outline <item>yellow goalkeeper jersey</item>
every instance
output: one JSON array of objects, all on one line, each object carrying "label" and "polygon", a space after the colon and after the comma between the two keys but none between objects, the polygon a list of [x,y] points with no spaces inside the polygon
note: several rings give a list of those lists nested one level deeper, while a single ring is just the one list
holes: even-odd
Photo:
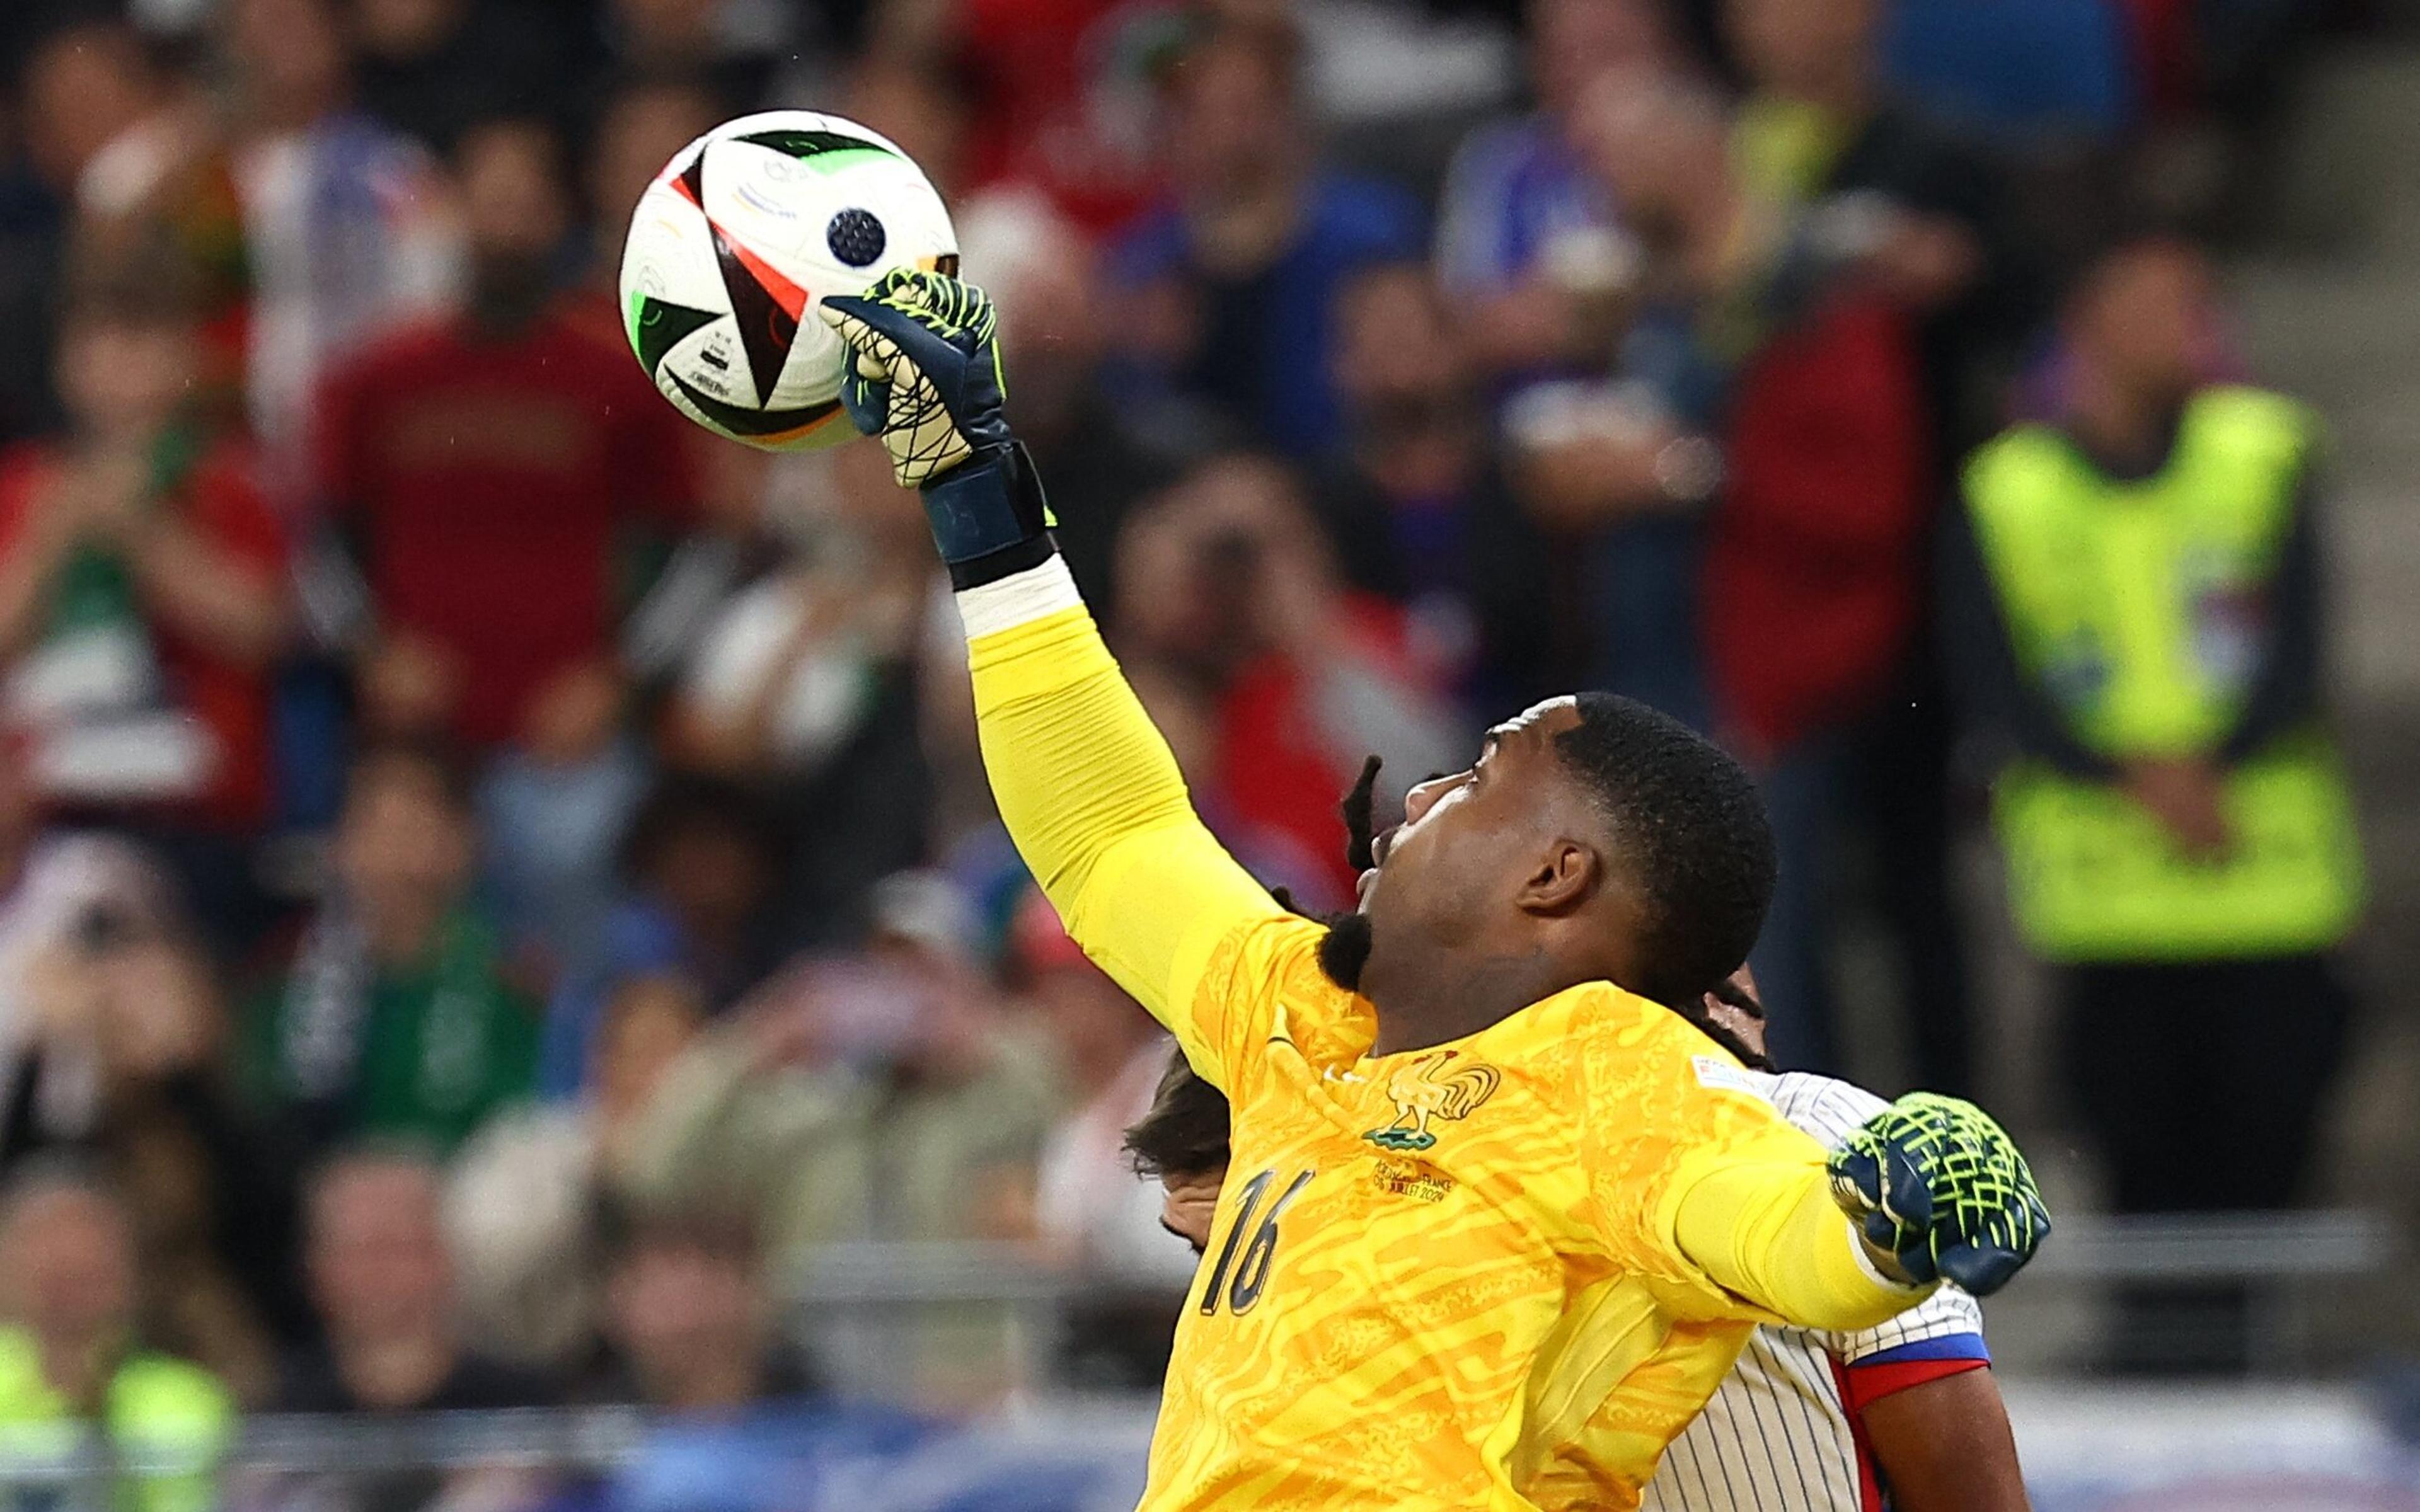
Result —
[{"label": "yellow goalkeeper jersey", "polygon": [[1326,981],[1314,959],[1322,927],[1283,913],[1194,818],[1173,764],[1078,606],[1039,612],[989,589],[964,594],[984,755],[1005,823],[1075,938],[1177,1036],[1191,1062],[1231,1099],[1233,1159],[1208,1248],[1181,1318],[1154,1445],[1143,1510],[1633,1507],[1664,1446],[1706,1402],[1756,1322],[1868,1327],[1921,1298],[1871,1272],[1828,1196],[1821,1148],[1779,1118],[1722,1050],[1671,1012],[1604,982],[1575,987],[1444,1046],[1373,1057],[1373,1009]]}]

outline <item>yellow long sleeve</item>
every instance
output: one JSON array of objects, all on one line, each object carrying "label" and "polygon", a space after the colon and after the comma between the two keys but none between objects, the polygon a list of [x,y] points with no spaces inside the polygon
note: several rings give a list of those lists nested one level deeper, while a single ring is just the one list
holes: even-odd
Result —
[{"label": "yellow long sleeve", "polygon": [[1105,647],[1088,612],[1078,604],[970,637],[970,650],[981,748],[1000,812],[1012,839],[1078,946],[1176,1035],[1198,1072],[1223,1088],[1230,1051],[1219,994],[1203,981],[1219,947],[1256,921],[1287,918],[1264,887],[1225,853],[1193,811],[1174,759]]},{"label": "yellow long sleeve", "polygon": [[1899,1287],[1882,1276],[1863,1255],[1849,1220],[1831,1196],[1828,1174],[1821,1161],[1754,1159],[1718,1165],[1684,1189],[1673,1214],[1673,1232],[1683,1252],[1722,1288],[1795,1326],[1846,1332],[1873,1327],[1919,1301],[1932,1288]]}]

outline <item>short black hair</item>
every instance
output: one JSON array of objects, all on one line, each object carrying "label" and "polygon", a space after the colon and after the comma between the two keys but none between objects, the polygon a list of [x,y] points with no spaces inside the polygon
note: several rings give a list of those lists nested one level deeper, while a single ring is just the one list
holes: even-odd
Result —
[{"label": "short black hair", "polygon": [[1230,1160],[1230,1107],[1223,1094],[1195,1072],[1181,1050],[1176,1050],[1161,1078],[1150,1110],[1125,1133],[1125,1147],[1140,1175],[1152,1180],[1201,1178],[1223,1171]]},{"label": "short black hair", "polygon": [[1775,841],[1761,799],[1748,772],[1728,753],[1675,718],[1633,700],[1597,691],[1577,695],[1579,724],[1555,737],[1556,751],[1610,826],[1620,862],[1647,911],[1637,980],[1620,985],[1684,1013],[1716,990],[1748,955],[1761,929],[1777,875]]}]

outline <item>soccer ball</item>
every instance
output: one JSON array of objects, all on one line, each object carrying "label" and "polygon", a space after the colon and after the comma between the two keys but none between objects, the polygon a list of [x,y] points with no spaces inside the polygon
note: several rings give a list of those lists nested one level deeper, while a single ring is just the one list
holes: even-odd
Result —
[{"label": "soccer ball", "polygon": [[831,446],[856,434],[838,400],[846,348],[812,309],[825,296],[859,294],[895,267],[956,272],[957,239],[940,197],[918,166],[889,140],[843,117],[800,111],[776,111],[729,121],[684,147],[641,197],[626,243],[619,285],[628,335],[642,366],[666,398],[695,422],[729,439],[771,451]]}]

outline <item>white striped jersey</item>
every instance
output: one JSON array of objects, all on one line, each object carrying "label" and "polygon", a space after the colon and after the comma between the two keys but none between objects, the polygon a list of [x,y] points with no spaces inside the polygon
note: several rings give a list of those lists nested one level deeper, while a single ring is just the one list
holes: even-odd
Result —
[{"label": "white striped jersey", "polygon": [[[1873,1329],[1845,1335],[1771,1327],[1760,1328],[1702,1412],[1668,1447],[1644,1494],[1640,1512],[1878,1512],[1885,1504],[1844,1399],[1850,1370],[1904,1364],[1985,1360],[1980,1310],[1973,1297],[1946,1285],[1925,1303]],[[1829,1147],[1886,1106],[1881,1099],[1850,1084],[1807,1072],[1748,1075],[1786,1119]]]}]

